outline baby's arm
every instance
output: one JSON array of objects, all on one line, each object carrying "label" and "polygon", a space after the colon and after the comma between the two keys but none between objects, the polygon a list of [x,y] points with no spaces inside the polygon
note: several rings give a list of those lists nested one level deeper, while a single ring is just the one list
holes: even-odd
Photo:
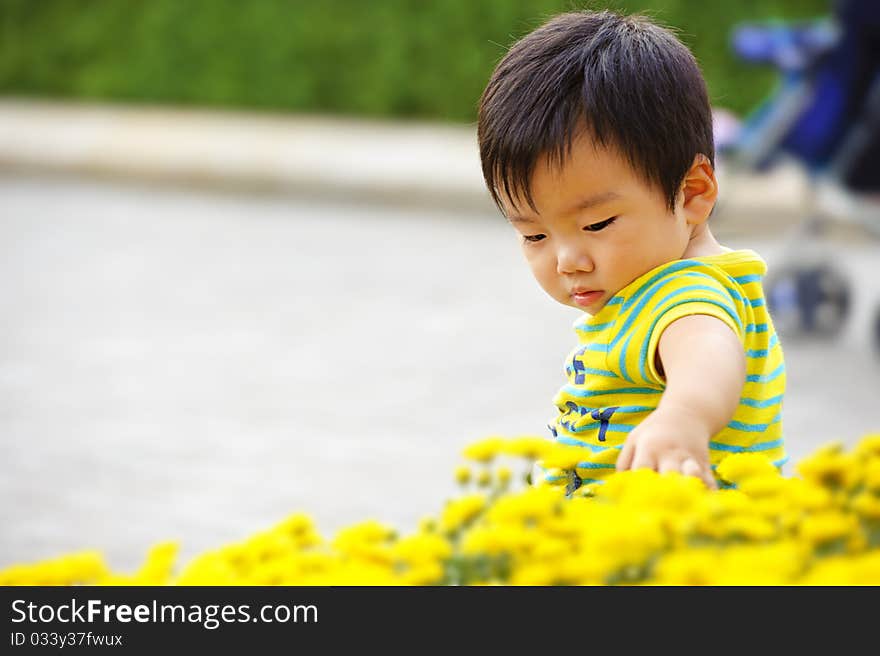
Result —
[{"label": "baby's arm", "polygon": [[746,376],[746,360],[742,343],[732,329],[719,319],[706,315],[689,315],[672,322],[660,337],[658,348],[661,369],[665,374],[667,385],[656,410],[629,434],[617,461],[617,470],[646,467],[659,471],[677,471],[700,478],[711,488],[716,487],[709,463],[709,442],[732,418],[737,408]]}]

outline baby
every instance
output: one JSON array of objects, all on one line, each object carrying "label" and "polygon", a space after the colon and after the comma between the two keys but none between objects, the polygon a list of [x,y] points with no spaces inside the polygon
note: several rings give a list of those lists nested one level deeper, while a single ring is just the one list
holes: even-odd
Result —
[{"label": "baby", "polygon": [[642,17],[585,11],[559,15],[515,43],[495,69],[480,100],[478,134],[483,173],[491,195],[519,236],[525,257],[540,286],[556,301],[585,311],[573,325],[579,342],[566,359],[567,382],[553,399],[558,411],[549,428],[558,442],[583,448],[583,460],[571,471],[537,468],[545,482],[567,485],[569,494],[585,483],[598,482],[615,470],[645,467],[695,476],[716,488],[715,465],[730,453],[755,452],[768,456],[779,468],[784,464],[781,412],[785,381],[783,353],[766,307],[762,284],[767,265],[754,251],[726,249],[714,237],[707,223],[717,198],[711,112],[705,83],[693,55],[673,34]]}]

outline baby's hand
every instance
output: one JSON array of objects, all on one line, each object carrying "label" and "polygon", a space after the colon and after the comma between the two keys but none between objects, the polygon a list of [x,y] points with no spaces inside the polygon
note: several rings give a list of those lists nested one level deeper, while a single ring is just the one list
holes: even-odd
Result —
[{"label": "baby's hand", "polygon": [[651,414],[628,435],[616,464],[617,471],[646,467],[659,472],[676,471],[699,478],[711,489],[718,489],[710,467],[708,446],[711,436],[700,423],[686,414],[667,412],[658,409]]}]

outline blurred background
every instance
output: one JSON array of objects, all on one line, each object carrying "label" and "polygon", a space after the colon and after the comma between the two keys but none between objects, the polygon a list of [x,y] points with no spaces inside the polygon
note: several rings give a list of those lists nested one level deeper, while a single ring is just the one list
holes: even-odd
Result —
[{"label": "blurred background", "polygon": [[678,32],[703,67],[715,112],[721,198],[711,221],[724,245],[757,250],[771,266],[766,289],[787,357],[786,440],[793,463],[827,440],[849,443],[880,428],[880,301],[878,164],[878,2],[791,0],[722,2],[707,11],[703,0],[573,4],[546,0],[329,1],[209,0],[0,0],[0,529],[0,567],[95,547],[117,568],[134,568],[156,540],[179,539],[183,558],[248,536],[298,510],[311,514],[324,534],[370,517],[409,531],[457,490],[451,476],[464,445],[487,435],[544,434],[578,313],[547,298],[528,272],[513,235],[483,189],[475,137],[476,104],[490,72],[510,44],[555,13],[583,6],[645,12]]}]

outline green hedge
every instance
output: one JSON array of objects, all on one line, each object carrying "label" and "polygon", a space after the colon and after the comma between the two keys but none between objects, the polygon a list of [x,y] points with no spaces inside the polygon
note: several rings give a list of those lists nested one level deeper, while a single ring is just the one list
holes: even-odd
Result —
[{"label": "green hedge", "polygon": [[[559,11],[587,6],[570,0],[334,0],[303,2],[291,0],[0,0],[0,93],[382,116],[417,117],[473,122],[477,100],[492,68],[511,42]],[[703,0],[591,2],[589,6],[648,12],[661,22],[676,28],[702,64],[714,102],[740,112],[748,110],[772,88],[774,73],[741,65],[732,57],[728,44],[730,27],[739,21],[775,17],[815,17],[827,11],[828,0],[741,0],[713,3]]]}]

